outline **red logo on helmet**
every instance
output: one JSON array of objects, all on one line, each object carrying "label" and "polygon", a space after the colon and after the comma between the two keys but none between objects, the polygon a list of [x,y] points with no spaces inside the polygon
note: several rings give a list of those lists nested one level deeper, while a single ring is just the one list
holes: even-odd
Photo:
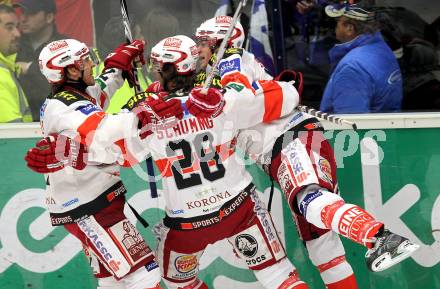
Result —
[{"label": "red logo on helmet", "polygon": [[199,54],[197,46],[192,46],[190,47],[191,55],[194,56],[198,56]]},{"label": "red logo on helmet", "polygon": [[229,16],[218,16],[214,18],[216,19],[215,20],[216,24],[229,24],[231,23],[231,19],[233,19]]},{"label": "red logo on helmet", "polygon": [[56,41],[50,44],[48,48],[52,52],[56,51],[60,49],[68,46],[68,43],[64,40],[60,40],[62,41]]},{"label": "red logo on helmet", "polygon": [[177,38],[169,38],[165,40],[164,46],[171,47],[180,48],[182,42],[183,41]]}]

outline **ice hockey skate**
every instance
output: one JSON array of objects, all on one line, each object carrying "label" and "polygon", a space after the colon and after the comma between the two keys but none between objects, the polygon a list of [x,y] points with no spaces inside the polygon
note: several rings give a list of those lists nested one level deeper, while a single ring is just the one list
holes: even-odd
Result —
[{"label": "ice hockey skate", "polygon": [[377,272],[385,270],[400,262],[409,257],[419,248],[419,245],[413,243],[406,238],[391,232],[388,230],[383,230],[376,238],[375,242],[374,247],[368,250],[365,256],[368,268],[373,272]]}]

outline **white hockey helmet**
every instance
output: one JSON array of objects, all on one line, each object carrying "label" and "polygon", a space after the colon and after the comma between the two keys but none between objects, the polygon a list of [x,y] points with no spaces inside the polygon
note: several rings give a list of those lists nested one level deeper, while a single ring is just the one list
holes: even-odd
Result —
[{"label": "white hockey helmet", "polygon": [[[195,36],[198,41],[206,41],[210,42],[209,46],[214,46],[218,45],[218,42],[224,39],[226,33],[232,21],[232,17],[228,16],[217,16],[207,20],[200,25],[196,30]],[[244,31],[243,27],[238,20],[228,42],[228,47],[240,48],[243,44],[245,37]]]},{"label": "white hockey helmet", "polygon": [[189,37],[182,35],[176,35],[178,36],[169,37],[162,40],[154,46],[151,50],[150,58],[154,69],[161,71],[164,63],[168,63],[173,64],[178,74],[183,75],[190,74],[196,70],[196,64],[198,60],[199,54],[196,43]]},{"label": "white hockey helmet", "polygon": [[89,48],[83,43],[74,39],[66,39],[62,40],[54,41],[44,47],[40,53],[39,58],[39,65],[41,73],[45,76],[50,83],[54,84],[61,83],[64,79],[65,68],[69,66],[74,66],[81,70],[83,69],[83,60],[90,55]]}]

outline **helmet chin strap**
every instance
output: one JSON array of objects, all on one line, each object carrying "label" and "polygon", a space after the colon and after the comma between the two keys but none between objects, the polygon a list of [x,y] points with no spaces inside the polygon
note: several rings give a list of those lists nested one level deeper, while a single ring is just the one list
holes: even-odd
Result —
[{"label": "helmet chin strap", "polygon": [[70,82],[83,83],[85,84],[84,79],[84,67],[85,66],[76,64],[71,66],[79,70],[80,72],[80,76],[78,80],[75,80],[68,77],[68,72],[66,67],[65,69],[65,74],[66,82]]},{"label": "helmet chin strap", "polygon": [[84,78],[84,70],[80,70],[81,74],[79,78],[76,80],[74,80],[66,76],[66,80],[65,83],[68,84],[72,85],[78,89],[83,90],[85,90],[88,86],[85,82],[83,78]]}]

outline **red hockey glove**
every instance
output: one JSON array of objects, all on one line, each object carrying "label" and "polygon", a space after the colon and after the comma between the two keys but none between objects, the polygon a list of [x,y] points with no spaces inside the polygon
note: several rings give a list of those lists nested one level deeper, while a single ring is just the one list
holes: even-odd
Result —
[{"label": "red hockey glove", "polygon": [[144,47],[144,42],[139,40],[134,40],[131,44],[121,45],[114,50],[114,52],[110,53],[104,61],[105,66],[104,70],[111,68],[117,68],[123,70],[123,76],[131,85],[135,82],[134,77],[132,63],[135,58],[139,57],[140,63],[145,64],[144,55],[143,57]]},{"label": "red hockey glove", "polygon": [[151,83],[145,91],[145,92],[150,93],[155,93],[162,92],[165,90],[160,82],[161,81],[155,81]]},{"label": "red hockey glove", "polygon": [[133,109],[139,120],[139,124],[141,131],[139,135],[143,140],[152,133],[152,123],[159,125],[174,126],[177,119],[182,119],[184,114],[182,106],[180,100],[176,99],[172,99],[165,101],[162,99],[153,99],[142,102],[137,108]]},{"label": "red hockey glove", "polygon": [[37,142],[35,147],[29,150],[26,155],[25,158],[28,167],[32,170],[38,173],[51,173],[62,169],[66,166],[70,166],[76,169],[80,170],[84,169],[86,165],[87,151],[86,147],[70,138],[68,138],[62,135],[53,134]]},{"label": "red hockey glove", "polygon": [[192,89],[186,102],[186,106],[189,112],[193,115],[197,117],[205,118],[214,117],[218,116],[223,110],[225,103],[222,92],[218,89],[214,88],[209,88],[206,95],[201,93],[202,87],[197,87]]},{"label": "red hockey glove", "polygon": [[301,72],[299,72],[292,70],[284,70],[274,79],[277,81],[286,81],[284,82],[294,81],[294,86],[297,90],[300,97],[300,99],[302,94],[303,88],[303,76]]},{"label": "red hockey glove", "polygon": [[162,99],[167,96],[169,95],[169,93],[165,91],[165,90],[160,82],[161,81],[153,81],[155,82],[151,83],[145,91],[145,92],[149,93],[153,93]]}]

